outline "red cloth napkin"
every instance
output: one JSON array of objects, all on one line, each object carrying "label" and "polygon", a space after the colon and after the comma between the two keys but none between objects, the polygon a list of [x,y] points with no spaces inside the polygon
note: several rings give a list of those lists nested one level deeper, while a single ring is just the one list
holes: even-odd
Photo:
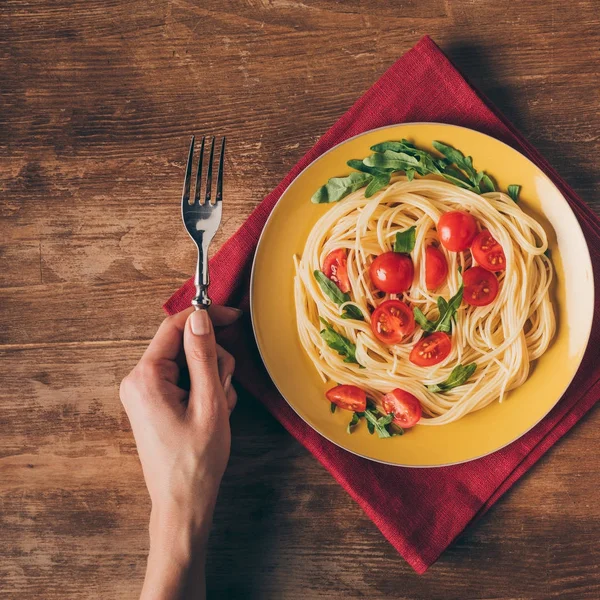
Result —
[{"label": "red cloth napkin", "polygon": [[[425,36],[415,47],[399,59],[335,124],[293,168],[273,192],[269,194],[232,238],[225,244],[211,262],[211,295],[215,302],[248,308],[248,283],[253,254],[265,220],[287,186],[309,163],[333,146],[352,136],[377,127],[405,122],[441,122],[465,126],[491,135],[513,146],[544,170],[565,195],[581,224],[592,254],[596,288],[595,318],[588,351],[572,384],[554,410],[530,432],[504,449],[476,461],[451,467],[420,469],[393,467],[365,460],[341,449],[324,439],[297,416],[275,389],[260,360],[248,318],[223,332],[219,340],[237,359],[236,377],[239,384],[262,401],[283,426],[315,456],[363,509],[390,542],[418,573],[423,573],[468,524],[483,514],[559,439],[593,406],[600,396],[600,289],[600,221],[538,153],[484,97],[470,86],[430,38]],[[170,315],[188,307],[193,296],[193,287],[191,279],[167,301],[164,307]]]}]

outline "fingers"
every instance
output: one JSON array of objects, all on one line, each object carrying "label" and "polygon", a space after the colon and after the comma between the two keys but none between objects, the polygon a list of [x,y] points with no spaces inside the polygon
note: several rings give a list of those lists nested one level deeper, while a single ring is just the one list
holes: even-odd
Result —
[{"label": "fingers", "polygon": [[234,409],[237,402],[237,395],[235,389],[231,386],[230,386],[226,394],[227,405],[228,411],[231,415],[231,413]]},{"label": "fingers", "polygon": [[206,310],[195,310],[189,317],[186,323],[184,333],[184,349],[190,377],[190,403],[212,401],[218,396],[222,389],[218,366],[217,348],[212,323]]},{"label": "fingers", "polygon": [[[191,307],[181,312],[168,317],[163,321],[144,354],[142,360],[158,363],[165,361],[177,361],[181,354],[183,342],[183,334],[188,317],[195,309]],[[216,305],[212,305],[208,311],[215,326],[226,326],[232,324],[241,316],[242,312],[236,308]],[[178,374],[175,370],[169,380],[176,382]]]},{"label": "fingers", "polygon": [[230,325],[238,319],[242,315],[242,311],[236,308],[218,305],[211,305],[208,310],[210,316],[214,325],[217,326],[226,326]]},{"label": "fingers", "polygon": [[141,360],[148,360],[152,362],[159,362],[165,360],[175,361],[181,349],[184,329],[187,320],[194,307],[190,308],[166,318],[160,326],[144,354]]},{"label": "fingers", "polygon": [[237,395],[231,383],[233,374],[235,367],[235,360],[233,356],[223,348],[217,344],[217,352],[219,373],[221,382],[226,396],[228,410],[230,414],[234,408],[237,401]]}]

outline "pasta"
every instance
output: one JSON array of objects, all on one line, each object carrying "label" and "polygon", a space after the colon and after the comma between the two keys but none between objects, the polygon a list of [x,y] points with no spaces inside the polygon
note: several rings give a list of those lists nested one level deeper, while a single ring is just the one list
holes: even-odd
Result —
[{"label": "pasta", "polygon": [[[499,192],[477,194],[446,182],[422,178],[409,181],[405,176],[394,176],[387,186],[367,199],[362,188],[331,207],[312,229],[301,257],[296,257],[295,303],[298,331],[302,346],[324,381],[359,386],[380,408],[383,395],[398,387],[418,398],[423,411],[422,425],[442,425],[452,422],[497,400],[501,402],[509,391],[524,383],[529,375],[530,363],[541,356],[549,346],[555,331],[555,319],[549,291],[553,273],[552,265],[545,253],[549,245],[544,229],[506,194]],[[485,306],[472,306],[461,303],[455,315],[451,333],[452,349],[441,363],[428,367],[419,366],[408,360],[411,350],[426,334],[420,326],[399,344],[385,344],[378,340],[371,327],[370,316],[375,308],[392,296],[377,289],[369,278],[369,267],[375,257],[391,250],[397,232],[416,226],[414,248],[410,254],[414,265],[414,284],[399,298],[412,308],[419,308],[432,322],[439,316],[438,296],[447,300],[459,291],[461,276],[474,263],[470,252],[450,252],[440,246],[449,266],[446,281],[433,292],[426,287],[424,262],[426,247],[440,244],[436,226],[443,212],[463,210],[474,216],[482,229],[487,229],[502,247],[506,260],[506,270],[498,274],[499,292],[494,302]],[[314,275],[330,252],[340,248],[346,249],[350,300],[338,305],[326,295]],[[355,345],[356,362],[345,362],[337,351],[328,345],[320,333],[323,328],[321,318]],[[433,392],[428,387],[445,381],[457,365],[476,363],[476,371],[466,382],[446,391]],[[343,310],[350,306],[360,310],[365,319],[343,318]]]}]

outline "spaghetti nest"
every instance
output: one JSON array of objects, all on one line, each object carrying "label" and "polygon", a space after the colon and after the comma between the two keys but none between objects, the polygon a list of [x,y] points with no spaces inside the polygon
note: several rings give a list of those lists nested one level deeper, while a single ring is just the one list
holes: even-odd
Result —
[{"label": "spaghetti nest", "polygon": [[[303,347],[325,382],[352,384],[364,389],[380,408],[383,395],[395,388],[407,390],[420,400],[424,414],[419,424],[440,425],[452,422],[497,400],[502,401],[506,393],[527,381],[531,363],[546,351],[555,332],[555,318],[548,291],[554,271],[545,253],[548,246],[545,230],[504,193],[492,192],[479,195],[444,182],[425,179],[409,181],[404,177],[394,177],[388,186],[370,198],[365,198],[363,190],[352,193],[329,210],[312,229],[300,260],[296,257],[295,302],[298,330]],[[412,348],[426,333],[419,327],[399,344],[387,345],[377,340],[370,326],[370,316],[377,306],[394,296],[380,292],[370,281],[369,267],[375,257],[391,250],[397,232],[415,226],[415,245],[411,253],[415,274],[412,287],[400,297],[413,309],[417,307],[433,322],[439,315],[438,296],[448,300],[461,287],[461,273],[473,265],[470,252],[448,252],[441,246],[449,267],[447,281],[433,293],[426,287],[424,263],[426,246],[439,243],[436,226],[443,212],[465,209],[476,218],[483,229],[487,229],[502,247],[506,258],[506,270],[499,275],[499,293],[493,304],[478,307],[461,304],[455,315],[451,333],[452,351],[442,362],[432,367],[419,367],[408,360]],[[346,249],[350,301],[337,305],[324,292],[314,275],[330,252],[340,248]],[[322,335],[323,320],[354,345],[356,362],[344,362],[336,348],[330,347]],[[445,382],[456,365],[476,363],[476,372],[466,383],[445,391],[431,391],[426,387]],[[362,314],[365,319],[347,318],[349,305],[354,305],[350,315]]]}]

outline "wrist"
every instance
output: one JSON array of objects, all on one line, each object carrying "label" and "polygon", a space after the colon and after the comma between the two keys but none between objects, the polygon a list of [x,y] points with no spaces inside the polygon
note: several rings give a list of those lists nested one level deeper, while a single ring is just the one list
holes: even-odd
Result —
[{"label": "wrist", "polygon": [[189,561],[200,553],[204,554],[205,547],[207,543],[212,522],[214,504],[206,506],[183,510],[178,507],[157,506],[153,505],[151,513],[149,526],[150,542],[150,551],[156,551],[167,552],[181,561]]},{"label": "wrist", "polygon": [[150,521],[150,549],[142,598],[165,599],[194,597],[195,598],[204,598],[204,586],[206,551],[209,532],[212,521],[212,510],[205,511],[203,515],[185,515],[177,511],[160,509],[153,506]]}]

